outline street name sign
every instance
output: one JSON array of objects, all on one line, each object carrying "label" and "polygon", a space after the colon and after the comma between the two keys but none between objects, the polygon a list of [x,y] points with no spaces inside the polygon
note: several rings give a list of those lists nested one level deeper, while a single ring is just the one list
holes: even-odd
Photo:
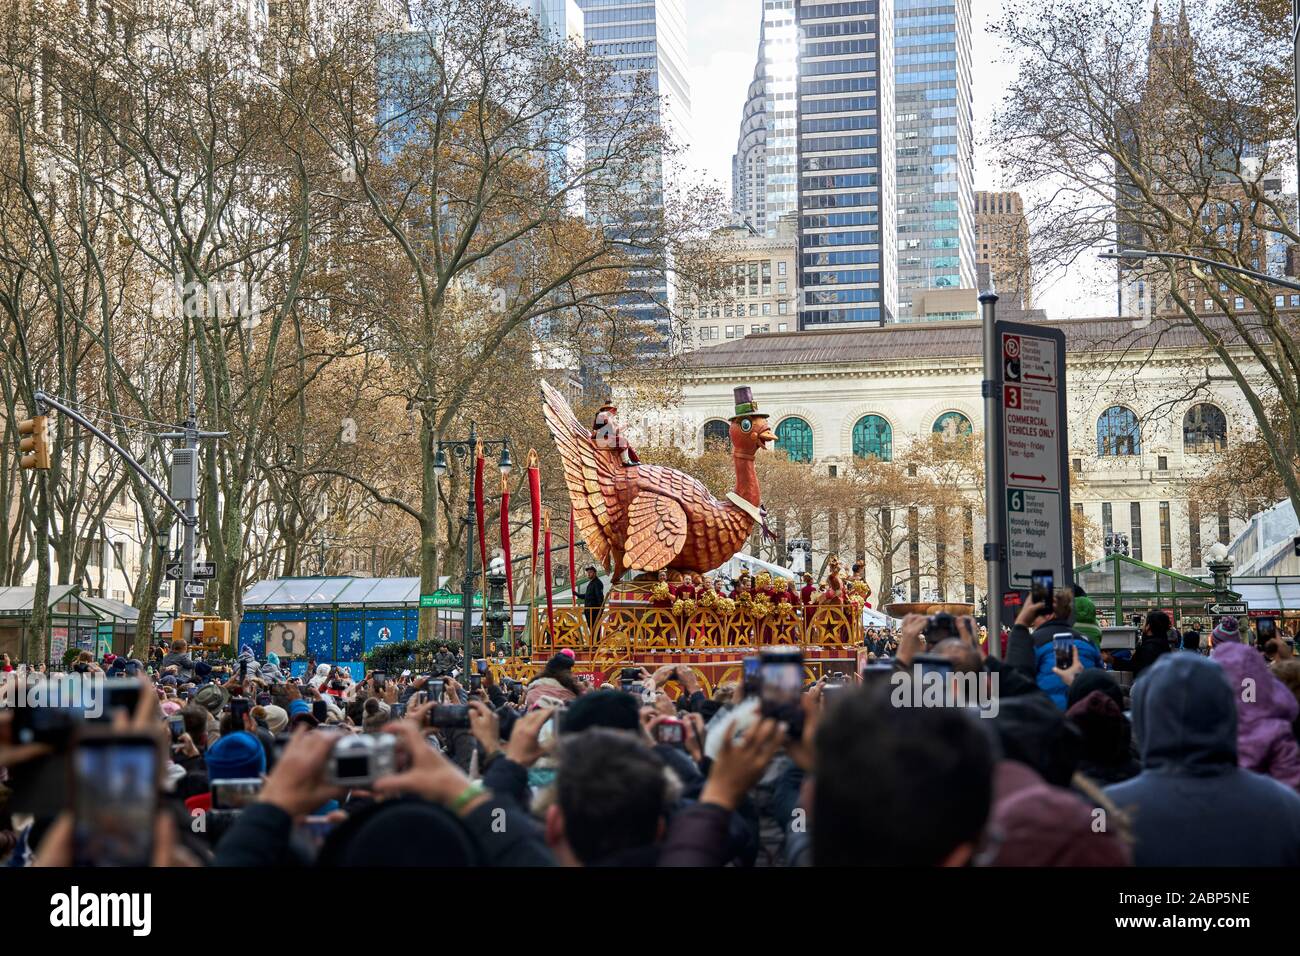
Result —
[{"label": "street name sign", "polygon": [[[464,604],[464,597],[460,594],[456,594],[443,590],[429,594],[420,595],[419,604],[420,608],[462,608]],[[483,597],[480,593],[475,596],[474,604],[481,607],[483,603]]]},{"label": "street name sign", "polygon": [[999,378],[1000,414],[994,423],[1004,492],[1000,539],[1006,546],[1004,593],[1029,590],[1033,570],[1052,569],[1059,588],[1073,583],[1072,540],[1067,461],[1068,451],[1065,382],[1065,340],[1063,331],[1051,327],[997,321],[996,338],[1002,361]]}]

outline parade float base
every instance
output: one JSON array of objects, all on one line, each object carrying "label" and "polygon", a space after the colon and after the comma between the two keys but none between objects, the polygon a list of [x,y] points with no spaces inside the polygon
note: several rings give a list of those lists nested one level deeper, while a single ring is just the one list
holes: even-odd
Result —
[{"label": "parade float base", "polygon": [[[527,680],[538,673],[546,660],[563,648],[575,652],[574,672],[598,685],[618,681],[623,667],[643,667],[652,672],[666,663],[691,668],[700,680],[702,690],[709,696],[720,683],[740,680],[744,658],[769,645],[801,646],[809,681],[839,671],[854,672],[864,636],[859,604],[822,604],[785,614],[774,612],[760,616],[741,605],[729,612],[697,605],[689,614],[651,604],[654,581],[632,581],[615,584],[592,629],[580,606],[554,607],[549,618],[545,607],[537,609],[531,662],[509,661],[503,670],[516,679]],[[675,696],[677,684],[669,690]]]}]

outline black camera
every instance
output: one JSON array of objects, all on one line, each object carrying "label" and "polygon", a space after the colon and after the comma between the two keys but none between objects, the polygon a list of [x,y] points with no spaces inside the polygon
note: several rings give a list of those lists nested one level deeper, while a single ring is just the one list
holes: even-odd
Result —
[{"label": "black camera", "polygon": [[941,612],[930,616],[927,621],[923,634],[928,644],[936,644],[942,640],[959,637],[957,629],[956,620],[954,616],[945,612]]}]

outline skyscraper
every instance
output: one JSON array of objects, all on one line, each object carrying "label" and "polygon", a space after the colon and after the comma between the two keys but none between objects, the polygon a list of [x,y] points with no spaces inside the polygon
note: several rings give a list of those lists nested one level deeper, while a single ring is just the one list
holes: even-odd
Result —
[{"label": "skyscraper", "polygon": [[739,219],[747,221],[759,232],[774,235],[782,216],[798,209],[797,105],[798,39],[793,0],[763,0],[763,18],[755,73],[747,95],[736,153],[733,159],[733,210]]},{"label": "skyscraper", "polygon": [[898,293],[898,319],[911,318],[916,297],[934,289],[972,289],[976,286],[973,178],[973,108],[971,90],[971,0],[894,0],[894,71],[896,126]]},{"label": "skyscraper", "polygon": [[[683,138],[689,134],[690,100],[686,31],[685,0],[577,0],[584,16],[584,34],[590,54],[612,61],[616,72],[630,76],[645,75],[659,95],[659,120],[674,137]],[[633,271],[630,279],[638,291],[626,297],[623,306],[668,340],[671,330],[669,305],[675,296],[669,279],[668,263],[654,263],[644,272]],[[663,204],[665,192],[671,188],[671,171],[662,160],[645,170],[649,195],[654,203]]]},{"label": "skyscraper", "polygon": [[584,16],[577,0],[526,0],[530,5],[533,14],[551,36],[571,41],[582,42],[584,35]]},{"label": "skyscraper", "polygon": [[800,284],[803,291],[799,326],[805,329],[894,321],[897,304],[894,63],[892,0],[858,0],[832,3],[798,0],[795,10],[800,39],[797,86],[798,122]]},{"label": "skyscraper", "polygon": [[1033,309],[1033,285],[1029,241],[1029,231],[1021,195],[1017,192],[998,192],[976,191],[975,198],[976,263],[988,265],[992,284],[1000,298],[1000,309],[1010,307],[1021,310]]}]

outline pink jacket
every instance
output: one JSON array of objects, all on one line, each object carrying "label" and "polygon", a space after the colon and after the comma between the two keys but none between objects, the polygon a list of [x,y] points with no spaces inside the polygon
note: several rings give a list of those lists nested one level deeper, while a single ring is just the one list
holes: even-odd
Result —
[{"label": "pink jacket", "polygon": [[1293,788],[1300,787],[1300,750],[1291,725],[1300,709],[1294,694],[1271,672],[1263,656],[1253,647],[1238,643],[1216,643],[1210,659],[1221,666],[1232,688],[1238,716],[1238,766],[1265,774]]}]

